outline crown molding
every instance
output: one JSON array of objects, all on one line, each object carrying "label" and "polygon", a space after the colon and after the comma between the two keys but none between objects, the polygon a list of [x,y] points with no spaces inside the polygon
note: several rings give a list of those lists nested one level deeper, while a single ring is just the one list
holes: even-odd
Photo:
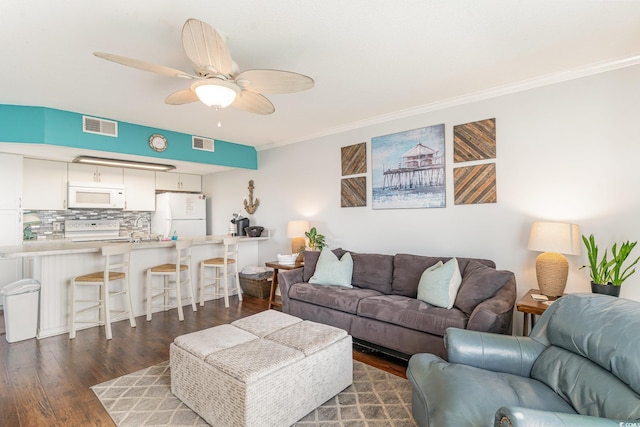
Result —
[{"label": "crown molding", "polygon": [[261,151],[332,135],[365,127],[405,118],[462,105],[537,88],[632,66],[640,64],[640,54],[583,66],[521,81],[514,83],[478,91],[473,93],[436,102],[377,116],[362,120],[348,123],[344,125],[328,129],[324,131],[298,138],[263,145],[256,147],[256,151]]}]

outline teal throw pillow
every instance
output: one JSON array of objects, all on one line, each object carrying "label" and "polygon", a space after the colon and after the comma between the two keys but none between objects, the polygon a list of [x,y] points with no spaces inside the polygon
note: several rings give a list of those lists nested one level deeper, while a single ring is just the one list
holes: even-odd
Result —
[{"label": "teal throw pillow", "polygon": [[445,263],[440,262],[426,269],[423,273],[419,282],[417,298],[432,305],[449,309],[453,307],[462,279],[457,260],[453,258]]},{"label": "teal throw pillow", "polygon": [[340,260],[331,250],[324,248],[321,252],[313,276],[309,279],[309,283],[324,285],[337,285],[352,288],[351,284],[353,269],[353,261],[350,253],[346,252]]}]

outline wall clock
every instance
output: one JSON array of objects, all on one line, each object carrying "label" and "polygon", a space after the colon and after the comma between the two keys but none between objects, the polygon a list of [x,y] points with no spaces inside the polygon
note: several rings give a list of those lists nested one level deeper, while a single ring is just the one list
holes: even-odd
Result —
[{"label": "wall clock", "polygon": [[163,135],[159,134],[154,134],[149,137],[149,144],[151,148],[157,152],[162,152],[166,150],[168,146],[168,143],[166,139]]}]

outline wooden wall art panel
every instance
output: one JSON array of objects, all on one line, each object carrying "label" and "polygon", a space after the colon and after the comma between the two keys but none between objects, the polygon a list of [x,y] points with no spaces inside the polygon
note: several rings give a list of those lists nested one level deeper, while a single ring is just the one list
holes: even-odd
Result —
[{"label": "wooden wall art panel", "polygon": [[496,163],[490,163],[473,166],[467,166],[459,167],[454,169],[454,202],[456,205],[467,204],[497,203],[496,174]]},{"label": "wooden wall art panel", "polygon": [[478,160],[492,159],[496,158],[496,135],[495,118],[454,126],[454,163]]},{"label": "wooden wall art panel", "polygon": [[341,179],[341,207],[361,207],[367,205],[366,196],[366,177],[362,176],[363,177],[345,178]]},{"label": "wooden wall art panel", "polygon": [[366,143],[362,143],[344,147],[341,148],[342,176],[346,176],[351,175],[365,173],[367,172],[366,157]]}]

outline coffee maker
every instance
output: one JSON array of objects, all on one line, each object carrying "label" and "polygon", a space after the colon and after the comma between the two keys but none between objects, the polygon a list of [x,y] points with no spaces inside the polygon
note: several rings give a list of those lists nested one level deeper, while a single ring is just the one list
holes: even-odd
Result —
[{"label": "coffee maker", "polygon": [[243,217],[236,219],[237,232],[236,235],[239,236],[246,236],[245,228],[250,226],[250,222],[249,218],[241,218]]}]

